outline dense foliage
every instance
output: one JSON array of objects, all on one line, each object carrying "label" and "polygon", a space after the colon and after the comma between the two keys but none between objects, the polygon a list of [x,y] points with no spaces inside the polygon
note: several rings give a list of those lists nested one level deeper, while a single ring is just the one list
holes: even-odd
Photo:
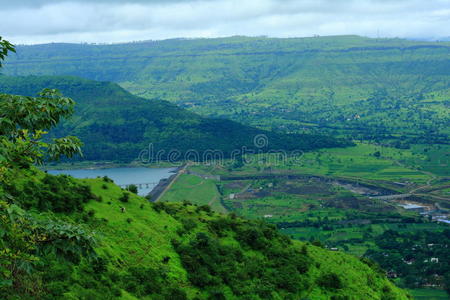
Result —
[{"label": "dense foliage", "polygon": [[278,39],[261,37],[236,37],[212,39],[178,39],[111,45],[51,44],[19,47],[18,52],[6,66],[6,73],[12,75],[74,75],[97,80],[106,80],[116,82],[134,94],[151,99],[156,98],[170,101],[204,115],[226,117],[244,123],[286,131],[306,131],[339,134],[365,139],[388,142],[397,147],[407,147],[412,143],[447,143],[449,139],[449,94],[450,67],[448,58],[450,47],[449,42],[425,42],[396,39],[375,39],[353,36]]},{"label": "dense foliage", "polygon": [[[204,118],[164,101],[143,99],[132,95],[113,83],[98,82],[71,77],[56,77],[44,76],[16,77],[0,76],[0,90],[7,93],[33,95],[42,88],[49,86],[56,88],[77,101],[77,106],[73,117],[64,121],[49,133],[54,137],[69,134],[78,136],[85,144],[83,150],[84,156],[80,159],[93,160],[106,160],[129,161],[141,158],[145,163],[151,160],[170,159],[174,161],[186,158],[193,160],[202,160],[208,152],[218,151],[223,153],[222,157],[229,157],[234,150],[243,151],[258,151],[281,150],[289,151],[300,150],[308,150],[326,147],[337,147],[350,144],[347,142],[324,136],[301,134],[285,134],[266,131],[243,125],[229,120]],[[267,136],[267,145],[258,149],[254,143],[254,137],[260,134]]]},{"label": "dense foliage", "polygon": [[[64,211],[69,212],[75,210],[82,211],[82,203],[91,199],[90,188],[66,184],[72,179],[59,180],[45,176],[41,184],[33,169],[33,164],[41,162],[44,157],[58,158],[62,155],[69,156],[79,153],[81,144],[77,138],[73,137],[54,139],[52,143],[42,142],[42,136],[62,118],[70,115],[74,104],[73,100],[64,97],[55,90],[43,89],[38,98],[0,94],[0,239],[0,291],[4,296],[14,291],[24,295],[35,295],[41,287],[41,283],[35,281],[38,270],[52,260],[62,258],[75,264],[79,263],[81,259],[90,260],[96,256],[94,251],[95,239],[92,234],[81,226],[50,213],[44,216],[23,210],[23,208],[36,208],[42,210]],[[0,39],[2,50],[1,61],[8,52],[14,50],[12,45]],[[23,178],[28,178],[25,182],[25,186],[21,186]],[[66,194],[74,191],[77,194]]]},{"label": "dense foliage", "polygon": [[[310,278],[304,275],[308,272],[309,263],[305,247],[302,253],[293,249],[291,240],[277,233],[275,229],[263,223],[240,223],[227,218],[220,218],[210,222],[209,226],[215,235],[202,232],[197,233],[194,239],[184,244],[175,243],[175,249],[180,254],[183,265],[189,273],[189,279],[194,285],[213,291],[216,297],[224,298],[229,288],[236,297],[249,298],[255,294],[264,299],[273,297],[272,292],[276,290],[286,292],[286,299],[293,297],[300,292],[306,294],[311,286]],[[221,241],[220,237],[224,237],[233,233],[239,243],[234,245],[226,244]],[[257,250],[261,255],[256,257],[245,253],[242,249]]]},{"label": "dense foliage", "polygon": [[388,270],[391,275],[397,277],[402,277],[402,284],[407,287],[414,288],[421,286],[443,286],[450,293],[450,258],[449,254],[450,240],[450,229],[439,232],[426,231],[409,233],[408,232],[402,233],[391,230],[386,231],[374,239],[377,247],[367,251],[365,256],[377,261],[384,269]]},{"label": "dense foliage", "polygon": [[41,180],[34,180],[26,179],[19,182],[16,178],[16,183],[5,186],[5,192],[14,198],[16,203],[25,209],[36,209],[40,211],[47,211],[71,213],[72,212],[81,212],[83,208],[83,204],[95,198],[88,186],[82,185],[72,179],[74,178],[65,175],[55,176],[45,174]]}]

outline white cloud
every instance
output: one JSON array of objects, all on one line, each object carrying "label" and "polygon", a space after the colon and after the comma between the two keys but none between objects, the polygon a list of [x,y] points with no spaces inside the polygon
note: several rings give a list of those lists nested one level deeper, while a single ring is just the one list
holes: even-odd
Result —
[{"label": "white cloud", "polygon": [[404,37],[426,38],[450,36],[450,4],[448,0],[298,0],[262,0],[166,1],[141,1],[137,0],[121,1],[91,0],[75,0],[70,2],[49,0],[42,0],[33,3],[19,0],[17,5],[10,4],[3,9],[0,34],[15,43],[72,42],[118,42],[179,37],[209,37],[239,35],[264,35],[282,37],[321,35],[352,34],[375,36],[379,31],[382,36],[391,37],[397,36]]}]

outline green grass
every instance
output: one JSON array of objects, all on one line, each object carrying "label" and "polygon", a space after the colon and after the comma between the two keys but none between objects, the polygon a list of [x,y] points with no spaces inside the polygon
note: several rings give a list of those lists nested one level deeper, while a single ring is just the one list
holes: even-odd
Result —
[{"label": "green grass", "polygon": [[[400,150],[367,144],[358,144],[357,146],[340,149],[327,149],[306,153],[301,159],[298,165],[293,165],[290,169],[302,171],[306,173],[319,174],[330,176],[359,178],[373,180],[402,181],[406,180],[419,183],[427,182],[430,176],[410,168],[398,164],[396,160],[402,160],[414,156],[410,151]],[[378,158],[373,155],[378,150],[382,156]]]},{"label": "green grass", "polygon": [[[177,237],[176,230],[181,226],[179,222],[163,212],[163,216],[152,209],[150,203],[144,198],[132,194],[128,203],[118,201],[124,190],[113,184],[107,183],[99,179],[87,179],[83,181],[91,186],[93,192],[102,197],[102,202],[91,201],[86,206],[87,210],[94,209],[96,217],[105,220],[101,225],[95,227],[95,231],[99,233],[100,243],[99,252],[111,258],[116,272],[120,273],[123,267],[137,267],[141,266],[158,267],[163,257],[167,256],[171,258],[168,265],[169,276],[185,288],[188,293],[194,294],[196,289],[188,285],[187,274],[171,244],[171,239]],[[125,213],[121,213],[121,207],[125,207]],[[101,187],[107,185],[107,190]],[[128,219],[132,219],[129,224]]]},{"label": "green grass", "polygon": [[446,300],[450,299],[450,298],[449,294],[442,290],[428,289],[411,289],[413,290],[409,290],[409,291],[414,298],[414,299],[419,300]]},{"label": "green grass", "polygon": [[[178,255],[171,244],[171,239],[180,238],[177,231],[182,227],[179,220],[189,218],[197,223],[197,227],[189,232],[184,238],[188,241],[198,232],[208,232],[208,227],[205,221],[218,219],[219,215],[215,214],[198,213],[195,206],[184,206],[176,203],[170,204],[176,213],[172,216],[162,211],[157,213],[146,199],[135,195],[131,196],[129,202],[123,203],[118,200],[124,191],[111,183],[106,183],[100,179],[88,179],[83,181],[91,186],[93,192],[102,197],[101,201],[92,201],[87,204],[86,209],[95,211],[95,217],[100,220],[95,229],[101,239],[97,251],[111,260],[113,270],[119,274],[124,267],[138,266],[159,266],[163,257],[167,256],[171,258],[166,266],[170,278],[186,291],[190,299],[197,295],[202,299],[207,297],[208,293],[192,286],[187,279],[187,274],[181,263]],[[330,291],[313,284],[307,295],[312,299],[328,299],[332,295],[350,295],[359,299],[379,299],[383,289],[388,291],[397,299],[406,299],[405,294],[386,279],[378,275],[366,265],[360,262],[354,257],[341,253],[336,253],[308,245],[307,249],[312,265],[306,276],[313,282],[323,274],[337,273],[342,281],[344,286],[342,290],[336,291]],[[203,181],[189,176],[185,177],[180,183],[187,187],[193,184],[199,184]],[[228,234],[221,238],[221,243],[229,245],[240,245],[233,236]],[[120,299],[136,299],[133,295],[123,291]],[[259,255],[256,251],[243,249],[245,255]],[[295,242],[294,246],[300,250],[304,243]],[[125,207],[125,212],[121,212],[121,207]]]},{"label": "green grass", "polygon": [[220,195],[216,186],[216,181],[209,179],[204,179],[198,176],[194,175],[182,174],[167,192],[163,196],[159,201],[176,202],[188,201],[200,205],[210,205],[215,210],[222,213],[226,213],[226,209],[220,204]]}]

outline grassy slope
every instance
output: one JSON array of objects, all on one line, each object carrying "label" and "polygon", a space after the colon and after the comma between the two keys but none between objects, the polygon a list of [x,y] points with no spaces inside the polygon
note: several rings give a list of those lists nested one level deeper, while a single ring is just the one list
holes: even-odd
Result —
[{"label": "grassy slope", "polygon": [[[179,285],[187,290],[189,296],[197,295],[198,290],[189,283],[178,256],[171,245],[170,240],[177,237],[176,230],[181,227],[180,222],[163,212],[157,213],[145,199],[137,196],[132,196],[129,203],[122,203],[117,200],[122,193],[119,187],[108,183],[106,189],[101,188],[104,182],[99,179],[83,180],[91,186],[95,194],[102,196],[103,202],[90,202],[86,208],[95,210],[96,217],[105,219],[109,221],[95,229],[103,239],[98,251],[108,256],[113,262],[113,266],[120,274],[122,266],[129,265],[141,266],[146,265],[157,266],[164,255],[171,257],[168,266],[172,280],[178,281]],[[330,272],[337,273],[346,286],[335,294],[350,295],[350,299],[381,299],[382,289],[392,294],[395,299],[407,299],[405,293],[400,290],[387,280],[376,275],[374,271],[354,257],[341,253],[331,252],[308,244],[307,248],[314,266],[307,272],[310,279],[315,280],[321,275]],[[211,217],[193,212],[196,207],[189,206],[181,210],[181,217],[196,217],[199,226],[185,238],[190,239],[196,232],[210,230],[197,218],[211,219],[218,218],[217,213]],[[329,299],[330,293],[316,286],[310,293],[310,297],[314,299]],[[121,205],[127,209],[125,213],[120,212]],[[123,298],[133,298],[129,295],[124,293]],[[303,243],[295,242],[296,247],[300,247]],[[181,207],[181,204],[172,204],[176,207]],[[131,223],[126,222],[128,218],[132,219]],[[200,296],[206,296],[201,291]]]},{"label": "grassy slope", "polygon": [[[169,264],[170,276],[193,295],[196,289],[191,286],[187,280],[186,272],[182,266],[177,254],[172,248],[171,239],[177,237],[175,232],[180,226],[179,222],[163,212],[158,213],[152,209],[150,204],[146,199],[132,194],[128,203],[122,203],[117,199],[124,193],[118,186],[98,180],[82,180],[91,186],[94,193],[102,196],[103,202],[91,202],[87,204],[86,209],[93,209],[97,218],[101,218],[109,221],[96,229],[101,238],[101,245],[98,250],[113,259],[116,272],[120,272],[122,266],[149,266],[154,267],[159,266],[163,257],[167,256],[171,257]],[[126,213],[121,213],[121,207],[125,207]],[[101,188],[105,183],[109,189]],[[131,219],[131,224],[126,220]]]}]

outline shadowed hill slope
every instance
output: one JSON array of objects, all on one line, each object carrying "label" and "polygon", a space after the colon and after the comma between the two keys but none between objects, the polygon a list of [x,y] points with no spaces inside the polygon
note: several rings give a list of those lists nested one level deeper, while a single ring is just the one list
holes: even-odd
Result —
[{"label": "shadowed hill slope", "polygon": [[[149,160],[149,148],[153,150],[153,155],[163,159],[180,160],[190,153],[189,159],[195,160],[196,155],[201,160],[206,150],[217,150],[225,157],[229,157],[233,150],[243,148],[265,151],[273,149],[290,151],[315,149],[323,147],[331,147],[348,145],[348,143],[329,137],[313,135],[290,135],[266,131],[223,119],[209,119],[188,111],[166,101],[142,99],[131,94],[116,84],[108,82],[99,82],[73,77],[34,76],[20,77],[0,76],[0,93],[27,95],[35,95],[45,87],[56,88],[66,96],[73,98],[77,102],[74,115],[51,131],[51,136],[73,135],[78,136],[84,143],[84,160],[106,160],[129,161],[137,159],[142,151],[143,159]],[[262,148],[255,147],[254,138],[258,135],[264,135]]]}]

